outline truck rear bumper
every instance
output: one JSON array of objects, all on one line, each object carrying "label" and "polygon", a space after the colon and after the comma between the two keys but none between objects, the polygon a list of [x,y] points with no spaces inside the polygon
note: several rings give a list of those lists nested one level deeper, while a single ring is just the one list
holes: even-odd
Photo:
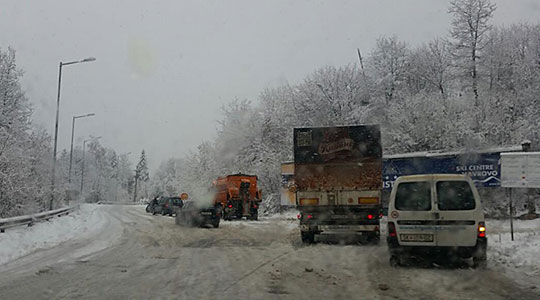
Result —
[{"label": "truck rear bumper", "polygon": [[333,233],[340,233],[363,232],[378,232],[379,225],[316,225],[300,224],[300,230],[304,232],[316,232],[320,233],[324,232]]}]

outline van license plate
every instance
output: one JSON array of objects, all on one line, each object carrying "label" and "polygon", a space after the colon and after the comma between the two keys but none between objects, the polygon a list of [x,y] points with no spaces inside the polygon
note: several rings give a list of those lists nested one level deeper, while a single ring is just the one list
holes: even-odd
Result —
[{"label": "van license plate", "polygon": [[433,242],[433,235],[431,234],[400,234],[400,237],[401,241],[406,242]]}]

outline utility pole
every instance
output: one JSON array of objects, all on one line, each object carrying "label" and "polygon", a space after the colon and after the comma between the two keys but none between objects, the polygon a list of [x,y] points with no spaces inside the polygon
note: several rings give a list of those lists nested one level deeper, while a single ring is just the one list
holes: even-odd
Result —
[{"label": "utility pole", "polygon": [[365,77],[364,65],[363,64],[363,59],[359,48],[357,48],[357,52],[359,60],[360,66],[362,73],[363,77]]}]

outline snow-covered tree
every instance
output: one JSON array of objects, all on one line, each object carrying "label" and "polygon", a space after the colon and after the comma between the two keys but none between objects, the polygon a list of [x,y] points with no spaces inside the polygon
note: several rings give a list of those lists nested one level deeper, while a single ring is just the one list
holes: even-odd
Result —
[{"label": "snow-covered tree", "polygon": [[411,51],[410,60],[410,64],[408,69],[409,81],[409,86],[414,94],[424,91],[432,92],[437,90],[443,98],[448,97],[448,86],[451,80],[451,75],[450,71],[452,60],[448,47],[448,43],[444,40],[437,38]]},{"label": "snow-covered tree", "polygon": [[380,90],[383,94],[387,104],[391,102],[395,97],[400,88],[406,80],[406,75],[409,62],[409,49],[405,42],[401,41],[393,35],[392,37],[382,37],[377,40],[375,48],[371,53],[368,65],[370,66],[372,77],[373,75]]},{"label": "snow-covered tree", "polygon": [[491,28],[490,21],[496,8],[495,4],[493,4],[488,0],[452,0],[450,4],[449,12],[453,15],[451,35],[454,41],[454,52],[458,62],[458,66],[461,70],[462,75],[467,86],[471,88],[474,95],[474,102],[475,106],[479,107],[479,79],[483,76],[479,72],[479,63],[481,65],[482,55],[488,42],[489,32]]},{"label": "snow-covered tree", "polygon": [[142,188],[140,190],[144,191],[145,198],[146,197],[148,197],[148,192],[146,186],[147,181],[148,183],[149,177],[149,173],[147,164],[146,155],[144,150],[142,150],[139,161],[136,167],[135,172],[134,178],[135,182],[135,196],[134,200],[136,200],[138,186],[139,184]]},{"label": "snow-covered tree", "polygon": [[32,110],[19,82],[23,72],[16,67],[15,52],[12,48],[5,50],[0,49],[0,217],[4,217],[39,211],[47,208],[50,197],[50,179],[49,174],[52,155],[48,144],[50,140],[48,135],[44,131],[33,129],[31,121]]}]

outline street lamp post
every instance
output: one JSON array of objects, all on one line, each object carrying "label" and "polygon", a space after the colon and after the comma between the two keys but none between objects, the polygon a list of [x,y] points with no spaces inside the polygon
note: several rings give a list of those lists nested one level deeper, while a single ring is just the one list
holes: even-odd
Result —
[{"label": "street lamp post", "polygon": [[94,116],[95,115],[94,113],[90,113],[90,114],[75,116],[73,116],[72,123],[71,143],[70,148],[70,159],[68,177],[68,181],[71,185],[71,176],[72,166],[73,146],[74,136],[75,124],[75,120],[81,118]]},{"label": "street lamp post", "polygon": [[96,59],[92,57],[77,61],[73,61],[65,63],[61,62],[59,64],[59,76],[58,81],[57,100],[56,113],[55,126],[55,130],[53,152],[53,157],[51,181],[51,197],[49,205],[49,209],[52,210],[53,208],[54,197],[55,181],[56,159],[57,149],[58,131],[59,115],[60,95],[61,87],[62,67],[66,65],[95,61]]},{"label": "street lamp post", "polygon": [[[90,141],[92,139],[88,139],[83,141],[83,150],[82,157],[81,174],[81,178],[80,193],[80,197],[84,196],[83,195],[84,176],[85,157],[85,148],[86,142]],[[100,137],[94,138],[94,140],[97,140],[101,138],[101,135]]]}]

